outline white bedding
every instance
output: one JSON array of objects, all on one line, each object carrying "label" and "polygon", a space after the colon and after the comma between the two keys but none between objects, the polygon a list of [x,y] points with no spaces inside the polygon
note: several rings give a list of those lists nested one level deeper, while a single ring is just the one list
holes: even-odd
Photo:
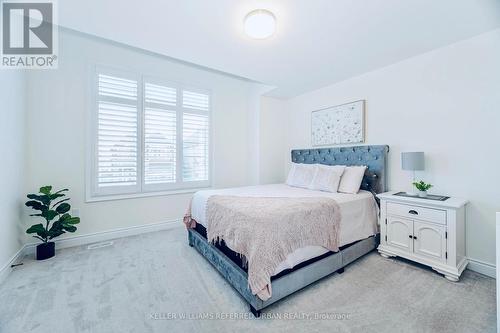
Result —
[{"label": "white bedding", "polygon": [[[361,191],[356,194],[334,193],[311,190],[302,188],[292,187],[285,184],[272,184],[270,185],[263,185],[224,189],[208,190],[204,190],[196,192],[193,197],[191,210],[192,218],[202,225],[204,225],[206,220],[205,216],[207,203],[210,196],[215,195],[251,196],[260,197],[327,197],[335,199],[341,208],[340,241],[339,246],[343,246],[362,239],[369,237],[378,233],[378,207],[372,194],[366,191]],[[303,262],[328,252],[328,250],[320,246],[308,246],[299,249],[288,255],[287,259],[281,263],[275,271],[275,275],[282,271],[293,267]]]}]

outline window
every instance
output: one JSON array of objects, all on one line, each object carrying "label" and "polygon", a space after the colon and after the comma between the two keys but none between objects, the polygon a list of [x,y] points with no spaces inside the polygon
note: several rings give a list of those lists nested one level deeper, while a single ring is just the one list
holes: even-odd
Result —
[{"label": "window", "polygon": [[183,181],[201,181],[208,178],[208,120],[209,100],[208,95],[184,90],[182,100],[183,110],[183,127],[182,131],[183,135],[183,149],[182,147],[183,156],[182,173]]},{"label": "window", "polygon": [[97,72],[94,116],[92,120],[93,124],[91,185],[92,196],[100,196],[174,190],[209,186],[209,132],[210,94],[206,91],[186,87],[142,76],[111,71],[99,68]]},{"label": "window", "polygon": [[145,82],[144,123],[144,181],[145,185],[176,183],[177,177],[176,173],[177,151],[177,89]]},{"label": "window", "polygon": [[96,185],[103,194],[113,193],[115,189],[126,189],[137,188],[138,180],[138,118],[138,81],[100,74],[98,78],[97,124],[96,167]]}]

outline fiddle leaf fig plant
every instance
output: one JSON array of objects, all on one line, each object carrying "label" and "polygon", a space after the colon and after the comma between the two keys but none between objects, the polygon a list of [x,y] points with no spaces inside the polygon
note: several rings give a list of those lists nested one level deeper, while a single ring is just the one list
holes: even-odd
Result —
[{"label": "fiddle leaf fig plant", "polygon": [[37,234],[32,236],[45,243],[67,232],[74,233],[77,229],[76,224],[80,223],[80,217],[72,217],[68,212],[70,211],[71,207],[68,202],[71,198],[63,198],[67,195],[63,194],[69,190],[67,189],[63,189],[52,193],[52,186],[45,186],[40,188],[38,194],[28,194],[26,198],[31,199],[24,204],[39,212],[29,215],[43,218],[45,222],[33,225],[26,231],[29,234]]},{"label": "fiddle leaf fig plant", "polygon": [[429,183],[426,183],[422,181],[418,181],[420,182],[413,182],[413,184],[417,190],[424,192],[428,191],[429,189],[433,187],[433,185]]}]

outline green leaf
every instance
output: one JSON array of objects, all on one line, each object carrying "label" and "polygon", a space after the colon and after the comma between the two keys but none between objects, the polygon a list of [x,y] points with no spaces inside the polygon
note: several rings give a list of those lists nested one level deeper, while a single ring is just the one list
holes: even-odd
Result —
[{"label": "green leaf", "polygon": [[47,231],[42,224],[37,224],[32,226],[26,231],[28,234],[32,234],[35,233],[43,240],[44,240],[48,237],[48,233]]},{"label": "green leaf", "polygon": [[425,181],[420,181],[418,182],[414,182],[412,183],[415,187],[416,188],[420,191],[426,191],[433,187],[433,185],[429,183],[430,184],[423,182]]},{"label": "green leaf", "polygon": [[63,230],[56,230],[56,231],[49,233],[49,240],[50,240],[59,236],[65,233],[65,231]]},{"label": "green leaf", "polygon": [[79,224],[80,222],[80,218],[78,217],[72,217],[64,221],[65,224]]},{"label": "green leaf", "polygon": [[69,190],[67,189],[63,189],[61,190],[60,190],[50,195],[51,199],[52,200],[53,200],[60,197],[64,197],[65,195],[65,194],[61,192],[65,192]]},{"label": "green leaf", "polygon": [[51,189],[52,191],[52,186],[44,186],[39,189],[39,192],[44,194],[46,195],[50,195]]},{"label": "green leaf", "polygon": [[26,233],[30,234],[35,233],[42,232],[40,231],[45,231],[45,229],[43,225],[41,224],[37,224],[30,227],[30,228],[26,230]]},{"label": "green leaf", "polygon": [[49,239],[52,239],[61,235],[65,233],[63,223],[59,221],[57,221],[53,223],[51,228],[49,229],[48,234]]},{"label": "green leaf", "polygon": [[62,189],[60,190],[55,192],[54,194],[58,194],[69,190],[67,189]]},{"label": "green leaf", "polygon": [[58,193],[60,194],[54,193],[56,194],[51,194],[50,196],[50,200],[54,200],[60,197],[64,197],[65,195],[66,194]]},{"label": "green leaf", "polygon": [[62,230],[63,228],[63,223],[59,221],[55,221],[52,225],[50,229],[49,228],[49,233],[54,231],[57,230]]},{"label": "green leaf", "polygon": [[31,207],[33,209],[42,211],[47,209],[47,206],[46,206],[38,201],[32,200],[28,201],[24,204],[28,207]]},{"label": "green leaf", "polygon": [[62,215],[61,215],[59,219],[60,222],[63,222],[68,219],[71,218],[71,215],[67,213],[66,213]]},{"label": "green leaf", "polygon": [[49,229],[48,234],[49,238],[54,238],[64,233],[64,229],[63,224],[59,221],[57,221],[53,223],[51,228]]},{"label": "green leaf", "polygon": [[71,233],[73,233],[78,229],[74,226],[68,226],[64,227],[64,229],[65,230]]},{"label": "green leaf", "polygon": [[57,202],[53,205],[53,207],[57,206],[62,203],[67,201],[71,199],[70,198],[67,198],[63,199]]},{"label": "green leaf", "polygon": [[52,210],[47,210],[42,212],[42,215],[46,220],[51,221],[59,214],[56,211]]},{"label": "green leaf", "polygon": [[71,207],[70,204],[66,203],[61,203],[56,209],[57,213],[62,214],[63,214],[69,211]]},{"label": "green leaf", "polygon": [[49,196],[45,195],[29,194],[28,193],[27,198],[34,200],[39,201],[46,205],[48,205],[49,204],[51,200]]},{"label": "green leaf", "polygon": [[59,219],[59,220],[53,223],[51,228],[50,229],[47,234],[49,239],[52,239],[57,237],[65,233],[65,232],[69,232],[73,233],[78,229],[72,224],[78,224],[80,220],[78,217],[72,217],[68,214],[63,214]]}]

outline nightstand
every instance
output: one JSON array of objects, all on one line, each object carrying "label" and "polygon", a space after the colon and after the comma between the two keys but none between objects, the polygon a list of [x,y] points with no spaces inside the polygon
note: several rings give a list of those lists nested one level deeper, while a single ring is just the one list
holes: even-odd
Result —
[{"label": "nightstand", "polygon": [[444,201],[438,201],[413,197],[407,197],[395,196],[393,191],[376,195],[380,200],[381,215],[380,230],[381,237],[378,250],[381,255],[386,258],[398,256],[429,266],[436,271],[444,275],[448,280],[456,282],[468,264],[465,251],[465,225],[467,200],[451,197]]}]

